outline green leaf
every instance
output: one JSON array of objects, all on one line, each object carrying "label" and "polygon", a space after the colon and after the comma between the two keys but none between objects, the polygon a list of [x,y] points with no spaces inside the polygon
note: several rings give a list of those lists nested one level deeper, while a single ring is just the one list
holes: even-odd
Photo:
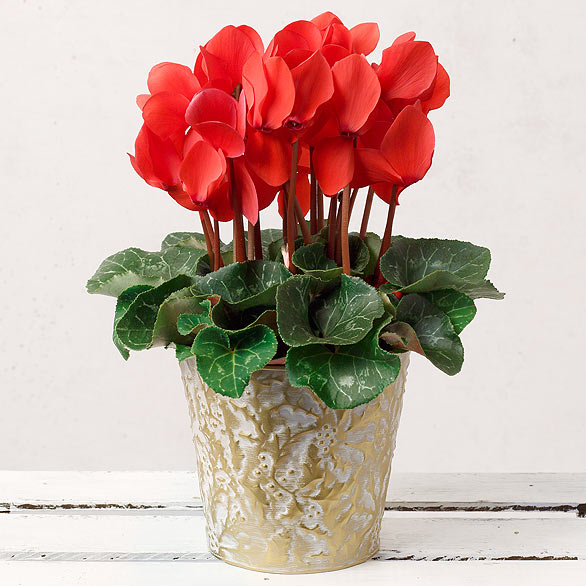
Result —
[{"label": "green leaf", "polygon": [[160,308],[167,298],[175,292],[185,288],[191,283],[191,279],[184,275],[180,275],[156,287],[152,288],[138,294],[116,325],[116,332],[122,344],[132,350],[141,350],[149,348],[158,342],[161,343],[161,329],[165,326],[161,324],[157,326],[157,333],[155,329]]},{"label": "green leaf", "polygon": [[277,295],[277,316],[279,332],[284,342],[290,346],[301,346],[309,344],[352,344],[362,339],[371,328],[374,320],[382,315],[384,311],[382,299],[376,290],[359,278],[342,275],[339,284],[313,300],[325,283],[308,275],[301,275],[294,277],[279,287]]},{"label": "green leaf", "polygon": [[199,249],[207,252],[206,240],[204,234],[191,232],[174,232],[167,235],[162,242],[161,247],[161,251],[174,247],[182,247]]},{"label": "green leaf", "polygon": [[[273,243],[277,243],[282,242],[282,230],[280,229],[268,228],[270,229],[261,229],[261,241],[262,245],[263,257],[270,260],[276,260],[270,258],[270,250]],[[279,245],[279,256],[280,254],[280,243]]]},{"label": "green leaf", "polygon": [[381,244],[381,238],[377,234],[370,232],[366,232],[364,243],[368,249],[369,253],[369,258],[368,263],[364,269],[363,274],[367,277],[373,275],[375,271],[378,258],[380,252]]},{"label": "green leaf", "polygon": [[332,348],[320,345],[314,345],[292,348],[288,351],[286,359],[287,376],[293,385],[309,387],[327,406],[336,409],[348,409],[369,401],[376,397],[390,384],[394,381],[400,370],[401,365],[399,357],[381,349],[378,342],[379,330],[388,322],[389,318],[385,317],[376,321],[372,329],[363,339],[356,343]]},{"label": "green leaf", "polygon": [[466,285],[459,287],[459,291],[465,294],[472,299],[485,298],[497,300],[501,300],[505,298],[505,294],[497,290],[495,286],[488,280],[485,280],[480,283],[473,285]]},{"label": "green leaf", "polygon": [[176,344],[175,348],[175,352],[177,360],[181,362],[186,359],[193,357],[193,352],[192,354],[191,346]]},{"label": "green leaf", "polygon": [[86,286],[89,293],[108,295],[117,297],[126,289],[135,285],[150,285],[155,287],[179,275],[186,275],[195,277],[197,264],[206,251],[200,249],[172,247],[162,252],[149,252],[136,248],[130,248],[112,255],[103,261],[94,275],[89,280]]},{"label": "green leaf", "polygon": [[255,306],[274,306],[277,287],[292,275],[281,263],[262,260],[256,260],[232,264],[198,279],[197,284],[198,290],[209,295],[217,295],[235,307],[241,310]]},{"label": "green leaf", "polygon": [[[213,272],[213,268],[206,253],[199,261],[197,267],[196,272],[198,276],[204,276],[212,272]],[[223,261],[223,265],[227,266],[233,263],[233,250],[228,250],[220,253]]]},{"label": "green leaf", "polygon": [[463,329],[472,321],[476,314],[476,308],[473,300],[464,294],[454,290],[441,290],[427,293],[422,295],[447,315],[451,322],[456,334],[460,334]]},{"label": "green leaf", "polygon": [[481,283],[486,276],[490,263],[490,250],[469,243],[452,240],[428,239],[414,239],[395,236],[389,249],[382,257],[380,267],[385,279],[403,293],[425,292],[446,289],[461,290],[461,287]]},{"label": "green leaf", "polygon": [[403,297],[397,307],[397,321],[409,324],[413,329],[425,356],[437,367],[448,375],[456,375],[461,369],[464,357],[463,348],[460,339],[456,333],[447,315],[422,296],[417,294],[408,294]]},{"label": "green leaf", "polygon": [[360,239],[358,235],[352,234],[349,237],[349,247],[351,271],[353,275],[358,275],[363,273],[368,265],[370,260],[370,253],[368,248],[364,242]]},{"label": "green leaf", "polygon": [[395,352],[413,351],[424,356],[426,356],[414,330],[410,325],[404,322],[393,322],[384,328],[383,332],[380,336],[380,341],[383,345],[383,347]]},{"label": "green leaf", "polygon": [[116,331],[118,323],[125,314],[138,295],[143,292],[152,288],[150,285],[137,285],[127,289],[121,293],[117,300],[113,329],[113,342],[118,349],[125,360],[128,360],[130,354],[129,351],[120,340]]},{"label": "green leaf", "polygon": [[209,305],[209,301],[207,301],[208,306],[206,311],[202,313],[184,313],[180,315],[177,320],[177,328],[180,334],[184,335],[197,334],[202,329],[213,324],[209,314],[210,309]]},{"label": "green leaf", "polygon": [[335,261],[329,258],[326,253],[326,245],[320,241],[312,244],[306,245],[301,247],[295,251],[292,257],[293,263],[301,270],[305,273],[313,276],[322,280],[328,280],[339,277],[343,272],[342,268],[337,265]]},{"label": "green leaf", "polygon": [[160,305],[153,329],[151,347],[167,346],[171,343],[177,343],[189,345],[193,342],[193,335],[185,335],[178,331],[177,323],[179,316],[183,314],[195,314],[206,310],[209,315],[209,301],[206,300],[206,296],[200,294],[192,287],[186,287],[175,292],[168,296]]},{"label": "green leaf", "polygon": [[227,332],[214,326],[208,327],[200,331],[193,344],[192,351],[197,358],[197,368],[203,380],[216,392],[231,397],[240,397],[249,381],[250,377],[253,372],[262,368],[271,360],[277,349],[277,338],[271,329],[263,325],[258,325],[236,332]]},{"label": "green leaf", "polygon": [[276,320],[276,311],[270,307],[261,306],[253,307],[241,310],[221,299],[213,307],[211,311],[211,316],[213,324],[225,330],[240,330],[260,323],[269,326],[277,333]]}]

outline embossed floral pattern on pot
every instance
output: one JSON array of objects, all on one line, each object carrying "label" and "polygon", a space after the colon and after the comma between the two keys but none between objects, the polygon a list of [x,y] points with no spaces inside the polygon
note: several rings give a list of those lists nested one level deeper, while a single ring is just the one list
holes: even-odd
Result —
[{"label": "embossed floral pattern on pot", "polygon": [[181,369],[189,404],[210,552],[227,562],[253,569],[283,573],[319,572],[343,568],[367,560],[379,550],[379,536],[401,408],[409,355],[404,354],[400,375],[380,396],[368,403],[349,410],[331,410],[308,389],[291,387],[283,367],[268,368],[255,372],[241,399],[233,399],[217,394],[203,383],[191,358],[182,362]]}]

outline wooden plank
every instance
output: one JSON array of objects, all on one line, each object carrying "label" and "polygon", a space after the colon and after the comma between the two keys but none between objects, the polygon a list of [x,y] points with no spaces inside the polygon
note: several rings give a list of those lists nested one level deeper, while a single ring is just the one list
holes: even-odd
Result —
[{"label": "wooden plank", "polygon": [[[86,508],[117,509],[124,508],[180,510],[199,509],[201,505],[197,480],[193,472],[36,472],[0,471],[0,512],[29,510]],[[394,510],[501,510],[586,511],[586,474],[392,474],[387,508]]]},{"label": "wooden plank", "polygon": [[[504,560],[518,559],[531,560],[557,559],[562,560],[586,560],[586,521],[570,514],[550,513],[546,518],[537,513],[519,513],[513,518],[489,514],[452,515],[438,514],[387,512],[383,521],[381,537],[381,552],[377,557],[383,560]],[[201,561],[210,559],[205,541],[204,518],[199,515],[49,515],[36,513],[32,514],[4,515],[0,517],[0,560],[55,559],[70,561],[122,559],[131,560],[180,560]]]},{"label": "wooden plank", "polygon": [[307,575],[302,577],[270,574],[262,574],[219,563],[201,565],[153,562],[149,564],[134,562],[100,563],[90,562],[81,564],[73,562],[47,563],[32,562],[0,563],[0,584],[8,586],[68,586],[73,584],[87,586],[102,586],[110,584],[116,586],[160,586],[164,585],[181,586],[191,586],[195,584],[221,586],[261,586],[297,586],[301,583],[313,586],[354,586],[359,583],[375,586],[386,586],[393,584],[404,586],[511,586],[520,585],[543,586],[583,586],[586,573],[586,562],[474,562],[460,563],[438,562],[405,562],[381,563],[372,561],[355,567],[332,573]]}]

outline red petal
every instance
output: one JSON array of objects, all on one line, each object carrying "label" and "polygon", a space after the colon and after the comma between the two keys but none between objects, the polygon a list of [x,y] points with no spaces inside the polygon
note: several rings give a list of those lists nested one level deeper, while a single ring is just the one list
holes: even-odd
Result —
[{"label": "red petal", "polygon": [[202,52],[200,51],[197,56],[194,66],[194,74],[198,80],[202,88],[208,80],[207,74],[204,70],[204,57]]},{"label": "red petal", "polygon": [[307,49],[293,49],[283,56],[283,58],[290,70],[294,69],[296,67],[312,56],[314,52]]},{"label": "red petal", "polygon": [[259,208],[257,195],[255,185],[247,169],[243,158],[234,159],[234,167],[237,193],[240,200],[241,208],[244,215],[253,225],[258,221],[258,214]]},{"label": "red petal", "polygon": [[136,102],[139,109],[143,110],[144,106],[150,97],[151,97],[150,94],[138,94],[136,98]]},{"label": "red petal", "polygon": [[378,25],[375,23],[361,23],[350,29],[350,32],[352,40],[352,51],[359,54],[368,55],[376,48],[380,38],[380,33]]},{"label": "red petal", "polygon": [[347,27],[340,23],[333,23],[328,28],[323,40],[323,45],[330,44],[340,45],[350,51],[352,47],[352,37],[350,32]]},{"label": "red petal", "polygon": [[185,120],[185,112],[188,105],[189,101],[184,95],[167,92],[161,92],[154,95],[145,103],[143,111],[143,118],[148,127],[156,134],[163,139],[169,138],[178,133],[184,133],[187,127]]},{"label": "red petal", "polygon": [[412,41],[416,38],[416,33],[411,31],[403,34],[398,37],[394,40],[393,45],[397,45],[406,42]]},{"label": "red petal", "polygon": [[305,20],[298,20],[300,21],[295,21],[287,25],[284,30],[293,32],[302,37],[305,42],[305,47],[313,52],[319,50],[322,45],[322,36],[318,27],[313,22]]},{"label": "red petal", "polygon": [[153,133],[147,126],[143,125],[137,137],[135,144],[135,157],[131,157],[131,162],[139,175],[150,185],[164,189],[168,187],[179,183],[179,171],[181,160],[171,141],[167,140],[162,140]]},{"label": "red petal", "polygon": [[437,75],[432,95],[428,100],[422,102],[423,111],[426,113],[432,110],[440,108],[443,105],[450,94],[450,79],[446,71],[438,61]]},{"label": "red petal", "polygon": [[355,174],[353,180],[354,186],[360,187],[380,182],[387,182],[393,184],[399,184],[403,180],[394,172],[390,163],[378,149],[364,148],[357,148],[355,151]]},{"label": "red petal", "polygon": [[229,95],[232,95],[233,89],[232,82],[227,78],[222,79],[218,78],[206,82],[202,89],[211,89],[211,88],[220,90]]},{"label": "red petal", "polygon": [[407,106],[401,111],[385,136],[381,145],[381,150],[394,169],[402,177],[402,186],[407,186],[422,179],[431,165],[435,143],[434,133],[432,124],[418,106]]},{"label": "red petal", "polygon": [[339,45],[329,44],[323,47],[321,51],[331,68],[337,62],[343,59],[351,54],[349,50]]},{"label": "red petal", "polygon": [[209,195],[206,201],[206,204],[209,209],[212,216],[216,219],[221,222],[231,221],[234,216],[231,203],[230,185],[229,181],[222,181]]},{"label": "red petal", "polygon": [[226,167],[224,156],[205,141],[200,141],[195,143],[186,156],[180,170],[180,176],[185,186],[186,190],[196,203],[204,203],[208,195],[219,182],[225,173]]},{"label": "red petal", "polygon": [[335,90],[333,100],[334,107],[338,116],[341,132],[355,133],[362,127],[377,104],[380,94],[380,85],[376,74],[363,56],[354,54],[337,62],[332,69]]},{"label": "red petal", "polygon": [[291,71],[295,89],[295,100],[290,119],[300,124],[304,123],[313,118],[318,107],[330,99],[334,90],[331,69],[322,54],[316,51],[312,56]]},{"label": "red petal", "polygon": [[[389,183],[379,183],[372,186],[374,191],[382,200],[388,204],[392,195],[393,185]],[[400,194],[403,191],[404,187],[398,185],[396,193],[397,199]]]},{"label": "red petal", "polygon": [[272,186],[282,186],[288,179],[290,174],[292,150],[290,143],[277,135],[256,130],[251,129],[248,135],[245,154],[246,160],[249,165],[256,174],[264,181]]},{"label": "red petal", "polygon": [[248,164],[247,166],[247,170],[255,185],[257,195],[259,211],[264,209],[272,203],[279,189],[279,187],[272,186],[263,181],[252,169]]},{"label": "red petal", "polygon": [[185,113],[185,120],[189,125],[194,126],[202,122],[206,122],[210,121],[221,122],[236,129],[238,104],[234,97],[221,90],[213,88],[209,88],[201,91],[196,94],[191,101]]},{"label": "red petal", "polygon": [[300,20],[291,23],[278,32],[271,41],[267,49],[265,57],[272,56],[279,56],[283,57],[293,50],[301,49],[313,52],[320,49],[322,45],[322,35],[316,25],[310,21]]},{"label": "red petal", "polygon": [[330,101],[319,108],[312,122],[307,128],[302,131],[301,135],[304,141],[310,145],[315,146],[325,139],[339,136],[339,127],[337,118]]},{"label": "red petal", "polygon": [[[296,187],[296,197],[304,218],[310,210],[310,184],[308,174],[304,172],[297,174]],[[278,212],[282,218],[283,215],[283,191],[281,190],[278,195]]]},{"label": "red petal", "polygon": [[243,68],[242,79],[243,91],[245,94],[249,110],[248,115],[248,121],[250,125],[256,128],[260,128],[262,124],[261,106],[268,92],[268,83],[265,74],[262,58],[259,54],[255,53],[247,60]]},{"label": "red petal", "polygon": [[319,184],[325,194],[330,196],[335,194],[351,182],[354,172],[354,150],[351,138],[343,137],[336,137],[322,141],[315,149],[313,156],[314,169]]},{"label": "red petal", "polygon": [[194,130],[207,142],[216,149],[220,149],[226,157],[233,158],[241,156],[244,152],[245,148],[244,142],[240,134],[233,128],[221,122],[210,121],[208,122],[203,122],[194,126]]},{"label": "red petal", "polygon": [[182,189],[178,187],[173,187],[168,189],[169,195],[179,204],[183,207],[192,211],[197,211],[202,209],[202,207],[194,203],[186,192]]},{"label": "red petal", "polygon": [[324,12],[316,17],[311,19],[311,22],[321,30],[325,29],[332,24],[342,24],[342,21],[332,12]]},{"label": "red petal", "polygon": [[390,109],[382,99],[379,99],[377,105],[370,115],[367,121],[360,131],[359,140],[358,144],[363,147],[374,148],[379,148],[383,138],[395,117]]},{"label": "red petal", "polygon": [[230,24],[219,31],[205,46],[205,50],[216,57],[223,62],[227,73],[232,80],[234,86],[241,82],[242,74],[242,69],[249,56],[256,52],[255,44],[249,36],[250,31],[246,31],[240,30]]},{"label": "red petal", "polygon": [[206,85],[211,81],[222,80],[226,81],[231,90],[234,86],[233,81],[228,71],[226,62],[209,52],[205,47],[201,47],[200,49],[202,57],[201,65]]},{"label": "red petal", "polygon": [[284,121],[289,115],[293,106],[295,98],[295,89],[291,73],[284,60],[280,57],[271,57],[265,61],[264,65],[268,86],[268,91],[262,104],[262,110],[263,128],[273,130],[281,127]]},{"label": "red petal", "polygon": [[381,64],[377,71],[382,89],[382,96],[387,101],[395,99],[414,100],[425,97],[426,92],[431,91],[437,72],[437,57],[430,43],[419,41],[410,41],[391,46],[383,51]]},{"label": "red petal", "polygon": [[246,99],[245,92],[241,91],[238,102],[237,116],[237,120],[236,129],[242,138],[246,137],[245,136],[246,130]]},{"label": "red petal", "polygon": [[156,65],[150,71],[147,83],[149,90],[151,94],[167,91],[180,94],[190,100],[200,88],[199,81],[189,67],[180,64],[168,62],[164,62]]},{"label": "red petal", "polygon": [[264,54],[264,46],[261,38],[257,31],[251,27],[247,25],[241,25],[235,28],[247,35],[253,46],[256,52],[260,54]]}]

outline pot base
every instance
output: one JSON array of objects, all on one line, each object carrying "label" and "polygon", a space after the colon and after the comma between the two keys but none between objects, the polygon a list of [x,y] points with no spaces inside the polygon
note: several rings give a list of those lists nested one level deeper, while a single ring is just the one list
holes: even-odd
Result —
[{"label": "pot base", "polygon": [[290,571],[279,569],[269,569],[254,566],[233,561],[233,560],[223,558],[221,555],[211,552],[217,559],[226,563],[232,566],[252,571],[271,574],[289,575],[308,574],[326,573],[346,569],[352,567],[357,566],[370,560],[378,553],[380,547],[377,548],[367,555],[362,559],[337,566],[318,568],[313,568],[305,570],[301,569],[291,570]]}]

